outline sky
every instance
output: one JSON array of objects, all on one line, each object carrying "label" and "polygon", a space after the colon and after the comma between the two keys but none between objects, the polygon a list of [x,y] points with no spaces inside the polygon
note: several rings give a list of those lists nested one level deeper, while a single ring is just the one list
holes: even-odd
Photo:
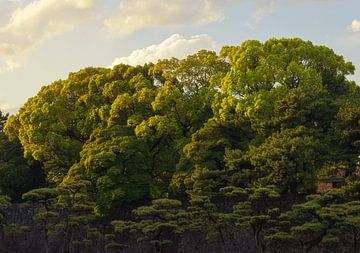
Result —
[{"label": "sky", "polygon": [[331,48],[338,54],[343,55],[346,61],[352,61],[358,71],[350,79],[360,84],[360,0],[0,0],[0,110],[13,113],[31,97],[37,94],[41,87],[60,79],[66,79],[70,72],[75,72],[87,66],[110,67],[120,63],[136,65],[174,56],[181,59],[202,49],[219,51],[224,45],[239,45],[246,40],[255,39],[263,42],[270,38],[297,37],[311,41],[317,45],[325,45]]}]

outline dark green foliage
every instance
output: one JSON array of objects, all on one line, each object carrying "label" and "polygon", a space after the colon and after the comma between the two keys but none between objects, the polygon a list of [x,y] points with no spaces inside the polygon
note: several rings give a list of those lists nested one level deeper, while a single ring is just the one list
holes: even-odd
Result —
[{"label": "dark green foliage", "polygon": [[4,125],[7,121],[8,115],[3,115],[0,110],[0,193],[11,197],[13,202],[20,202],[22,194],[31,189],[42,186],[44,179],[41,164],[31,159],[27,160],[23,157],[23,148],[17,139],[11,140],[4,134],[3,129]]},{"label": "dark green foliage", "polygon": [[280,186],[284,191],[288,191],[292,193],[304,193],[313,191],[316,186],[316,174],[321,162],[322,149],[320,141],[313,137],[305,127],[301,126],[294,129],[287,129],[272,135],[265,140],[265,142],[258,147],[251,147],[249,154],[251,163],[260,174],[265,176],[258,179],[266,184],[275,184]]},{"label": "dark green foliage", "polygon": [[40,205],[40,209],[34,214],[33,219],[34,221],[39,222],[42,226],[43,231],[44,229],[45,237],[44,239],[45,243],[45,253],[49,253],[49,236],[53,235],[55,231],[55,227],[52,221],[59,216],[59,212],[54,209],[54,204],[55,200],[59,193],[56,189],[50,188],[38,188],[23,194],[22,198],[29,203],[32,203],[36,205]]},{"label": "dark green foliage", "polygon": [[[283,252],[292,247],[307,252],[316,248],[323,250],[334,248],[339,252],[358,251],[359,232],[360,146],[360,88],[346,77],[354,72],[354,66],[325,46],[317,46],[308,41],[293,39],[271,39],[263,43],[253,40],[246,41],[238,46],[224,47],[219,56],[214,52],[203,50],[182,60],[173,58],[136,67],[120,64],[111,69],[89,67],[72,74],[65,80],[57,81],[43,88],[20,109],[18,114],[10,117],[0,114],[0,193],[7,194],[17,201],[22,193],[25,200],[42,205],[42,209],[33,218],[43,223],[46,234],[62,234],[67,252],[102,244],[108,250],[122,250],[138,242],[150,245],[157,253],[172,247],[179,241],[173,239],[188,233],[195,233],[205,243],[220,242],[225,250],[231,239],[245,231],[252,231],[254,244],[260,252]],[[97,222],[112,218],[115,234],[102,235],[109,229],[98,226]],[[43,186],[41,176],[44,169],[48,188],[32,189]]]},{"label": "dark green foliage", "polygon": [[360,201],[353,201],[346,195],[344,191],[338,189],[334,189],[322,194],[309,195],[306,202],[293,205],[290,210],[282,214],[279,220],[280,230],[273,230],[274,234],[268,236],[268,240],[275,240],[282,241],[297,242],[299,246],[304,252],[308,252],[315,247],[320,245],[339,248],[337,249],[351,249],[351,252],[358,252],[359,248],[359,233],[360,225],[359,221],[360,209]]},{"label": "dark green foliage", "polygon": [[20,226],[14,223],[10,223],[12,224],[8,224],[4,225],[3,229],[2,230],[5,236],[12,236],[22,234],[22,233],[30,231],[30,227],[28,226]]},{"label": "dark green foliage", "polygon": [[64,244],[63,246],[67,252],[76,252],[76,247],[74,250],[74,245],[81,246],[89,246],[98,240],[102,238],[102,234],[90,224],[98,217],[95,213],[95,202],[91,201],[91,196],[88,192],[91,182],[79,179],[64,182],[57,188],[59,193],[56,204],[56,208],[59,212],[59,219],[56,223],[55,227],[56,231],[64,236]]},{"label": "dark green foliage", "polygon": [[10,198],[6,196],[2,195],[0,195],[0,220],[1,228],[3,228],[3,218],[4,220],[3,210],[11,205]]},{"label": "dark green foliage", "polygon": [[183,225],[187,231],[200,233],[203,239],[208,243],[221,243],[225,248],[227,243],[225,236],[230,223],[228,222],[226,214],[222,213],[219,209],[215,204],[211,202],[210,198],[206,196],[194,196],[190,201],[187,210],[187,223]]},{"label": "dark green foliage", "polygon": [[115,129],[110,129],[97,133],[90,140],[84,148],[81,154],[82,158],[77,166],[83,168],[82,176],[89,179],[95,186],[97,190],[96,199],[98,209],[103,213],[109,212],[114,207],[124,202],[129,202],[150,196],[150,175],[148,150],[145,144],[141,141],[132,136],[121,136],[122,132]]},{"label": "dark green foliage", "polygon": [[[115,233],[129,233],[136,234],[138,242],[144,240],[150,242],[156,252],[164,252],[162,250],[173,243],[171,239],[173,235],[179,235],[184,232],[183,224],[186,224],[186,213],[182,208],[182,204],[179,200],[165,199],[158,199],[153,201],[151,206],[143,206],[136,209],[133,212],[138,221],[132,221],[116,220],[111,223],[113,224]],[[116,245],[113,243],[109,245]]]},{"label": "dark green foliage", "polygon": [[265,252],[267,248],[267,241],[266,243],[265,238],[276,222],[278,215],[279,217],[280,210],[275,203],[281,197],[278,191],[274,186],[268,185],[270,186],[260,186],[249,188],[228,187],[221,189],[222,193],[227,197],[238,197],[243,200],[233,206],[233,212],[226,216],[225,217],[237,227],[240,228],[251,228],[254,239],[259,252]]}]

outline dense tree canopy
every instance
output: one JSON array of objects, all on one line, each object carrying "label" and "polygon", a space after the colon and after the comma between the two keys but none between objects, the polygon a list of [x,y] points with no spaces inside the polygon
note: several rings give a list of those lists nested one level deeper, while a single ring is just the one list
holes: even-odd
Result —
[{"label": "dense tree canopy", "polygon": [[34,188],[39,187],[44,183],[44,174],[42,171],[41,163],[30,159],[26,160],[23,156],[23,148],[17,139],[11,140],[4,134],[3,129],[9,115],[4,115],[0,110],[0,193],[9,196],[14,201],[20,201],[22,194]]},{"label": "dense tree canopy", "polygon": [[[0,144],[0,194],[6,194],[18,201],[23,192],[43,185],[35,180],[45,173],[47,186],[56,188],[57,195],[52,197],[53,207],[44,211],[58,214],[69,213],[62,221],[62,231],[68,232],[67,243],[74,241],[73,232],[76,227],[87,232],[95,215],[120,215],[120,219],[113,222],[116,234],[130,229],[134,234],[151,242],[158,253],[173,241],[171,235],[198,231],[207,240],[215,235],[226,246],[226,233],[252,228],[255,244],[260,253],[271,249],[274,242],[286,246],[298,247],[307,252],[315,247],[324,247],[337,241],[346,240],[340,247],[358,252],[359,230],[359,202],[360,106],[360,87],[346,77],[355,71],[354,66],[329,48],[298,39],[274,39],[263,42],[248,40],[238,46],[225,46],[218,55],[214,52],[203,50],[182,60],[173,58],[140,66],[118,65],[111,69],[89,67],[44,87],[20,109],[18,113],[8,118],[1,114]],[[42,194],[52,190],[42,188],[23,195],[28,200],[33,196],[38,202]],[[130,246],[115,242],[118,235],[111,235],[107,247],[112,248]],[[73,193],[66,186],[75,186],[80,183],[79,192]],[[78,217],[88,217],[80,226]],[[87,236],[81,241],[91,243]],[[43,223],[53,222],[44,217]],[[30,185],[27,178],[34,178]]]}]

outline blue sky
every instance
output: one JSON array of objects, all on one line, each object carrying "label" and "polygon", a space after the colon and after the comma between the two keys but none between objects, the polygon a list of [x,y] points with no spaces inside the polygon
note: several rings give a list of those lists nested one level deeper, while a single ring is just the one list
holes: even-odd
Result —
[{"label": "blue sky", "polygon": [[360,82],[360,0],[354,0],[0,0],[0,108],[4,111],[12,111],[20,106],[30,97],[35,95],[43,85],[49,84],[53,81],[66,78],[69,72],[74,72],[86,66],[98,66],[107,67],[122,62],[130,64],[139,64],[173,56],[180,58],[202,49],[218,50],[225,45],[238,45],[248,39],[266,40],[272,37],[297,37],[330,47],[337,53],[343,55],[347,61],[352,61],[358,70],[355,75],[349,78]]}]

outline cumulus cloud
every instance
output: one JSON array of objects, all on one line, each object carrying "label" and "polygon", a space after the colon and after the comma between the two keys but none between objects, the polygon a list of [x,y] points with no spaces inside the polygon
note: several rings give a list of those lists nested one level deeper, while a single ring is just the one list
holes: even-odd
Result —
[{"label": "cumulus cloud", "polygon": [[169,58],[174,57],[181,59],[202,49],[215,50],[215,41],[209,36],[205,34],[200,35],[196,35],[188,37],[177,34],[174,34],[159,44],[152,45],[145,48],[133,51],[130,55],[126,57],[116,58],[110,66],[111,68],[116,65],[122,63],[136,66],[151,62],[156,62],[160,59],[165,59]]},{"label": "cumulus cloud", "polygon": [[10,115],[15,114],[17,113],[20,108],[20,106],[15,106],[7,104],[0,104],[0,111],[4,113],[9,113]]},{"label": "cumulus cloud", "polygon": [[36,0],[31,2],[23,7],[20,7],[13,11],[7,23],[0,28],[0,70],[10,70],[14,68],[18,65],[16,58],[29,49],[33,48],[46,38],[52,37],[66,32],[72,29],[83,20],[88,10],[92,8],[95,4],[95,0]]},{"label": "cumulus cloud", "polygon": [[11,15],[12,12],[21,5],[21,2],[17,0],[0,0],[0,26],[7,22],[7,21]]},{"label": "cumulus cloud", "polygon": [[221,21],[224,17],[223,13],[219,5],[223,1],[215,0],[134,0],[128,0],[121,2],[117,14],[105,20],[104,23],[113,33],[120,35],[126,35],[142,28],[149,27],[178,26],[196,26],[218,21]]},{"label": "cumulus cloud", "polygon": [[253,16],[255,23],[257,23],[261,21],[265,15],[266,15],[273,12],[275,3],[274,1],[268,1],[262,0],[256,2],[256,9],[254,13],[253,12]]},{"label": "cumulus cloud", "polygon": [[348,28],[348,29],[353,31],[354,32],[359,32],[360,30],[360,20],[353,20],[351,24]]},{"label": "cumulus cloud", "polygon": [[251,16],[245,24],[247,26],[251,29],[255,29],[255,25],[257,25],[264,17],[265,16],[273,12],[276,4],[274,3],[277,1],[261,0],[255,0],[253,1],[254,5],[254,11],[253,11]]}]

